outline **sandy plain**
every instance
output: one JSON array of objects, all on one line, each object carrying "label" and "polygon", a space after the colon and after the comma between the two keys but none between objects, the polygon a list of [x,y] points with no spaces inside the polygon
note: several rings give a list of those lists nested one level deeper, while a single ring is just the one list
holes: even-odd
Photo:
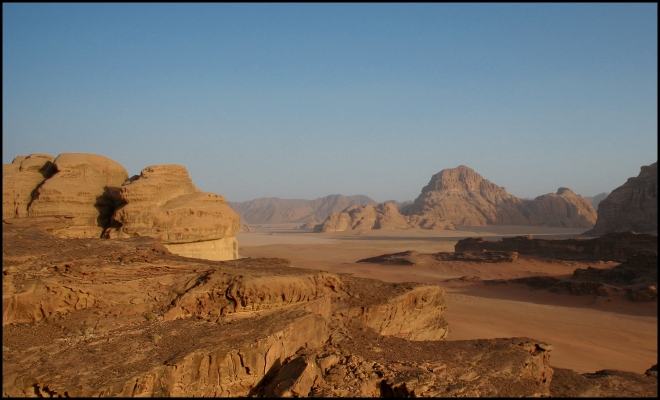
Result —
[{"label": "sandy plain", "polygon": [[522,257],[511,263],[439,262],[409,266],[354,263],[359,259],[408,250],[429,253],[454,250],[455,243],[462,238],[473,236],[497,240],[502,237],[530,234],[540,238],[575,238],[583,229],[508,226],[496,227],[459,227],[457,231],[401,230],[379,230],[330,233],[314,233],[310,230],[295,229],[295,224],[275,224],[264,226],[251,226],[252,231],[237,235],[240,257],[279,257],[291,260],[292,266],[341,273],[391,282],[417,282],[440,285],[446,292],[447,310],[444,315],[452,330],[447,340],[485,339],[523,336],[551,343],[554,348],[550,361],[552,366],[572,369],[580,373],[592,373],[606,368],[642,373],[657,362],[657,303],[634,303],[619,295],[605,297],[558,294],[543,290],[534,290],[518,285],[486,285],[480,282],[446,282],[447,279],[473,275],[485,280],[538,276],[569,277],[577,267],[612,268],[617,262],[595,263],[570,262]]}]

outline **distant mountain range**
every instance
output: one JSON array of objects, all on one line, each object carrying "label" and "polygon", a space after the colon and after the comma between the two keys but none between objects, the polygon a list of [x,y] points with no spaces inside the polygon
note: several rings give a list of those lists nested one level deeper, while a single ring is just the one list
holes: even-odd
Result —
[{"label": "distant mountain range", "polygon": [[610,194],[606,192],[602,193],[592,197],[583,197],[586,199],[590,202],[595,210],[598,210],[598,204],[603,200]]},{"label": "distant mountain range", "polygon": [[238,213],[244,222],[250,224],[297,223],[314,225],[324,222],[329,215],[340,212],[346,208],[353,205],[361,206],[378,203],[366,195],[344,196],[340,194],[335,194],[313,200],[297,199],[282,199],[277,197],[263,198],[242,202],[227,202],[229,206]]}]

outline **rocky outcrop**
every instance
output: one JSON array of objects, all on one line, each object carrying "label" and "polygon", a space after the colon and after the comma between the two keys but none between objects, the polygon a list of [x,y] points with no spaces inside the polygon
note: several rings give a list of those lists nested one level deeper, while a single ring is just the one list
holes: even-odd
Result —
[{"label": "rocky outcrop", "polygon": [[138,236],[148,236],[159,240],[174,253],[190,257],[217,260],[236,259],[238,255],[238,245],[235,237],[239,230],[239,216],[226,204],[226,200],[218,194],[206,193],[197,189],[192,182],[185,167],[178,165],[156,165],[144,169],[140,175],[126,182],[119,190],[119,197],[123,204],[115,212],[113,216],[114,225],[107,229],[104,235],[109,238],[124,238]]},{"label": "rocky outcrop", "polygon": [[647,252],[640,252],[617,266],[607,269],[590,267],[586,268],[577,268],[571,278],[567,279],[548,276],[536,276],[512,279],[500,279],[483,281],[488,285],[505,284],[523,284],[534,289],[544,289],[556,293],[569,293],[573,295],[583,295],[608,296],[613,293],[625,292],[627,298],[636,302],[644,302],[657,301],[657,291],[658,279],[657,275],[658,261],[657,253]]},{"label": "rocky outcrop", "polygon": [[36,193],[37,189],[44,181],[52,176],[56,171],[53,165],[54,157],[49,155],[41,154],[31,154],[27,156],[19,156],[14,159],[11,164],[3,165],[3,219],[12,218],[24,218],[28,216],[28,209]]},{"label": "rocky outcrop", "polygon": [[483,250],[472,252],[441,252],[430,254],[419,253],[415,251],[407,251],[398,253],[388,254],[359,260],[355,263],[372,263],[383,264],[406,265],[414,265],[423,263],[430,259],[437,261],[454,261],[494,263],[501,262],[512,262],[516,260],[518,253],[506,251],[491,251]]},{"label": "rocky outcrop", "polygon": [[331,195],[313,200],[269,198],[264,198],[243,202],[229,202],[228,205],[238,213],[245,222],[253,224],[292,223],[308,223],[314,225],[324,221],[330,215],[341,211],[350,206],[363,206],[369,204],[376,204],[376,202],[367,196],[362,195],[346,196],[340,195]]},{"label": "rocky outcrop", "polygon": [[[173,254],[149,236],[112,241],[97,239],[55,239],[32,229],[33,220],[19,220],[3,226],[4,279],[3,284],[3,396],[51,395],[56,396],[247,396],[264,378],[277,372],[302,350],[314,351],[331,342],[341,341],[339,332],[352,319],[373,327],[379,335],[413,340],[442,339],[448,334],[448,327],[441,315],[444,308],[444,292],[438,286],[413,284],[402,285],[348,277],[320,271],[292,268],[285,259],[244,259],[223,263],[183,258]],[[50,354],[37,363],[25,362],[41,354]],[[299,382],[294,387],[308,387],[311,383]],[[50,224],[61,223],[56,218]]]},{"label": "rocky outcrop", "polygon": [[627,180],[624,184],[613,191],[599,204],[597,221],[593,229],[583,234],[587,236],[598,236],[606,233],[618,231],[653,232],[657,233],[658,225],[658,172],[657,162],[647,166],[642,166],[638,176]]},{"label": "rocky outcrop", "polygon": [[100,155],[76,153],[63,153],[53,160],[49,155],[31,155],[23,159],[19,157],[9,166],[3,166],[3,204],[11,204],[7,210],[13,210],[13,217],[18,218],[29,217],[62,216],[70,220],[67,226],[51,233],[61,237],[70,238],[99,237],[109,222],[118,200],[117,194],[118,188],[128,177],[126,170],[118,163],[106,157]]},{"label": "rocky outcrop", "polygon": [[493,225],[527,225],[572,228],[591,228],[596,220],[596,212],[587,200],[566,188],[559,188],[556,194],[547,194],[532,200],[523,200],[507,193],[505,189],[490,182],[465,165],[450,169],[446,169],[434,175],[428,185],[424,187],[419,197],[406,206],[394,201],[385,202],[391,206],[387,219],[392,222],[388,224],[370,223],[355,223],[359,218],[377,221],[383,219],[370,209],[350,207],[339,213],[333,214],[316,230],[322,232],[334,232],[349,229],[391,229],[412,228],[454,230],[456,225],[474,226]]},{"label": "rocky outcrop", "polygon": [[516,252],[520,254],[546,257],[561,260],[612,261],[624,261],[633,256],[641,253],[648,252],[657,254],[658,243],[656,234],[639,234],[631,232],[618,232],[604,235],[598,238],[588,239],[536,239],[531,236],[504,237],[499,241],[488,241],[483,238],[468,238],[459,240],[455,246],[455,252],[502,251]]},{"label": "rocky outcrop", "polygon": [[[189,259],[172,254],[160,243],[151,237],[133,237],[117,240],[55,238],[43,232],[66,223],[64,218],[14,219],[3,222],[3,397],[88,397],[109,396],[132,397],[270,396],[339,397],[406,397],[481,396],[526,397],[586,393],[571,383],[582,377],[566,369],[554,386],[555,370],[548,365],[553,346],[530,338],[447,341],[448,325],[442,316],[445,308],[444,291],[437,286],[412,283],[391,283],[320,271],[294,268],[284,259],[248,258],[222,262]],[[650,369],[646,375],[609,371],[596,373],[609,376],[595,381],[606,385],[597,395],[657,394],[657,380]]]},{"label": "rocky outcrop", "polygon": [[389,203],[381,203],[376,205],[356,206],[349,207],[340,213],[335,213],[329,216],[327,220],[319,226],[315,227],[315,231],[326,232],[335,232],[347,230],[392,229],[404,229],[409,227],[408,219],[401,215],[398,211],[395,204]]},{"label": "rocky outcrop", "polygon": [[568,188],[559,188],[556,194],[547,194],[536,198],[530,201],[525,201],[522,209],[522,213],[529,221],[529,225],[540,226],[558,227],[571,228],[589,228],[593,227],[597,217],[596,212],[588,200],[576,194]]}]

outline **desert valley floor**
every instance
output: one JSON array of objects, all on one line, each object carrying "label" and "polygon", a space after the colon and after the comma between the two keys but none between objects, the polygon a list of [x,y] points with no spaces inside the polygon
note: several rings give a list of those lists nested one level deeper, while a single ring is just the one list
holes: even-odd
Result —
[{"label": "desert valley floor", "polygon": [[462,227],[455,231],[433,231],[416,229],[352,231],[333,233],[314,233],[310,230],[295,229],[295,224],[277,224],[265,226],[252,226],[252,231],[237,235],[240,257],[278,257],[291,260],[292,266],[338,273],[351,273],[358,277],[377,279],[388,282],[414,282],[440,285],[446,292],[447,311],[443,314],[451,329],[447,341],[525,336],[553,344],[550,362],[551,367],[572,369],[580,373],[592,373],[598,370],[611,369],[642,373],[657,362],[657,302],[635,303],[619,295],[601,296],[560,294],[542,290],[533,290],[520,285],[486,285],[481,282],[445,281],[449,279],[472,275],[482,279],[506,279],[533,276],[569,277],[576,268],[592,267],[605,268],[617,266],[617,262],[597,263],[532,259],[521,255],[515,262],[489,263],[438,261],[413,265],[387,265],[356,263],[359,259],[410,250],[426,253],[453,251],[456,241],[471,236],[498,239],[503,236],[532,235],[537,238],[574,238],[585,229],[574,229],[510,226],[486,227]]}]

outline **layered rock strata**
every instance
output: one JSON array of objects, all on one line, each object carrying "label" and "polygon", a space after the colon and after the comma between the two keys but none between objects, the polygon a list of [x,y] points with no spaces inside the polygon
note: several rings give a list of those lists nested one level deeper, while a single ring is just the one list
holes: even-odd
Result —
[{"label": "layered rock strata", "polygon": [[592,228],[596,220],[596,213],[589,201],[566,188],[559,188],[556,194],[549,193],[531,200],[523,200],[507,193],[505,189],[494,184],[466,166],[461,166],[451,169],[446,169],[434,175],[418,197],[410,204],[402,206],[395,202],[387,202],[376,206],[350,207],[341,212],[330,215],[326,221],[314,229],[319,232],[334,232],[355,229],[394,229],[411,228],[434,229],[455,229],[456,225],[472,226],[495,225],[527,225],[572,228]]},{"label": "layered rock strata", "polygon": [[172,252],[189,257],[222,260],[238,258],[238,244],[235,238],[240,229],[239,216],[226,204],[226,200],[218,194],[206,193],[197,189],[192,182],[185,167],[178,165],[158,165],[145,168],[139,176],[133,178],[120,187],[118,195],[123,204],[115,212],[113,216],[114,225],[105,231],[104,236],[108,238],[124,238],[138,236],[148,236],[159,240]]},{"label": "layered rock strata", "polygon": [[[20,161],[17,175],[15,168],[3,166],[3,183],[8,185],[3,191],[3,204],[13,202],[13,218],[29,217],[62,216],[70,219],[69,224],[53,234],[67,238],[83,238],[100,237],[105,227],[109,224],[111,216],[118,202],[117,192],[119,186],[129,177],[126,171],[119,163],[100,155],[76,153],[63,153],[54,159],[45,155],[31,155]],[[19,157],[11,164],[15,166]]]},{"label": "layered rock strata", "polygon": [[[8,220],[3,223],[3,397],[49,397],[109,396],[136,397],[241,396],[370,397],[515,396],[551,396],[555,374],[549,363],[552,346],[527,337],[444,342],[449,327],[442,317],[445,293],[438,286],[409,283],[398,284],[291,267],[288,261],[279,259],[243,259],[223,262],[185,258],[170,253],[161,243],[150,237],[134,237],[116,240],[55,238],[44,233],[66,222],[58,217]],[[596,393],[612,395],[657,394],[657,387],[642,374],[617,374],[617,388]],[[555,385],[562,394],[577,375],[563,374],[569,377]]]},{"label": "layered rock strata", "polygon": [[649,252],[657,254],[658,244],[657,234],[639,234],[631,232],[617,232],[590,239],[537,239],[530,236],[505,237],[498,241],[488,241],[483,238],[468,238],[459,240],[455,246],[455,252],[503,251],[516,252],[520,254],[547,257],[562,260],[613,261],[624,261],[638,253]]},{"label": "layered rock strata", "polygon": [[642,166],[638,176],[629,178],[626,183],[614,190],[603,200],[599,203],[597,220],[593,229],[583,234],[587,236],[598,236],[606,233],[618,231],[653,232],[657,233],[658,225],[658,171],[657,162],[647,166]]}]

